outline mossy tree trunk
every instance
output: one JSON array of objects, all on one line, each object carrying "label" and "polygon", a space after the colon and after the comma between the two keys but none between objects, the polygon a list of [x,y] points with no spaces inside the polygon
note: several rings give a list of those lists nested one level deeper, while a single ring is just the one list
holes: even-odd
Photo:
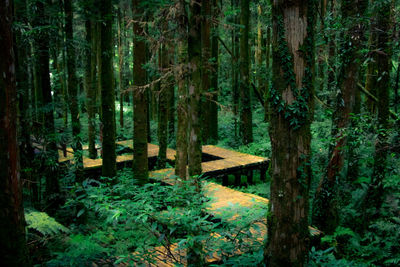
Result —
[{"label": "mossy tree trunk", "polygon": [[[202,159],[201,126],[201,100],[200,102],[202,84],[201,69],[201,5],[205,1],[199,1],[191,0],[190,3],[189,30],[188,28],[188,54],[190,73],[188,92],[188,117],[189,115],[188,124],[189,129],[188,160],[188,170],[190,176],[200,175],[202,172],[201,163]],[[196,177],[194,182],[198,187],[199,185]]]},{"label": "mossy tree trunk", "polygon": [[267,266],[304,266],[308,256],[309,234],[308,228],[309,188],[311,177],[311,150],[310,146],[311,136],[310,127],[313,117],[314,43],[314,37],[316,1],[290,1],[278,0],[273,2],[272,10],[273,30],[273,76],[270,101],[270,105],[273,116],[271,116],[269,133],[272,147],[272,156],[271,160],[272,172],[270,205],[268,219],[268,238],[265,253],[265,262]]},{"label": "mossy tree trunk", "polygon": [[361,59],[361,49],[363,41],[364,29],[362,18],[367,8],[368,0],[359,0],[357,1],[344,1],[341,8],[342,14],[342,23],[348,30],[344,34],[341,46],[342,55],[341,56],[341,69],[338,78],[338,86],[340,90],[337,97],[336,106],[333,121],[332,135],[335,139],[335,143],[330,150],[329,161],[326,175],[323,177],[317,190],[313,205],[313,224],[326,233],[332,233],[335,229],[338,223],[337,190],[337,183],[343,169],[347,140],[344,130],[351,125],[351,115],[355,110],[356,102],[356,98],[358,91],[357,85],[359,78],[359,71]]},{"label": "mossy tree trunk", "polygon": [[148,104],[148,95],[145,88],[142,87],[146,84],[146,71],[143,65],[146,64],[146,45],[144,37],[144,30],[140,22],[143,18],[144,11],[142,5],[141,0],[133,0],[132,2],[134,23],[133,24],[133,31],[134,35],[133,40],[134,46],[133,79],[135,87],[133,94],[134,126],[134,140],[133,138],[134,156],[133,167],[134,179],[140,184],[144,184],[148,182],[148,167],[147,128],[148,120],[147,122]]},{"label": "mossy tree trunk", "polygon": [[240,119],[239,130],[242,141],[242,143],[246,145],[253,142],[252,114],[250,86],[250,79],[249,66],[250,62],[249,55],[249,17],[250,15],[249,0],[241,0],[241,5],[240,24],[243,26],[240,30],[240,57],[239,61],[240,69],[239,98],[240,102]]},{"label": "mossy tree trunk", "polygon": [[178,116],[177,126],[176,145],[177,155],[176,153],[175,174],[181,178],[186,179],[187,170],[188,154],[187,148],[188,146],[187,134],[188,124],[188,111],[187,106],[188,102],[187,81],[186,77],[187,65],[186,59],[187,57],[187,19],[186,4],[184,0],[179,0],[178,13],[177,19],[178,25],[178,34],[179,38],[178,42],[178,65],[175,69],[175,75],[178,87],[177,118]]},{"label": "mossy tree trunk", "polygon": [[19,155],[18,151],[17,132],[17,95],[15,74],[15,62],[13,46],[14,37],[12,32],[13,14],[13,1],[0,1],[0,34],[1,38],[0,47],[0,73],[3,73],[0,77],[0,189],[0,203],[1,207],[0,220],[0,243],[1,251],[0,262],[2,266],[30,266],[25,237],[25,224],[20,175]]},{"label": "mossy tree trunk", "polygon": [[78,86],[76,74],[75,55],[75,50],[73,38],[73,9],[71,0],[65,0],[64,2],[65,16],[66,14],[65,26],[67,46],[67,60],[68,82],[69,103],[69,107],[71,115],[71,122],[72,128],[73,142],[72,147],[74,151],[75,164],[76,170],[76,180],[81,181],[83,177],[83,173],[82,146],[80,137],[81,127],[79,116],[78,97]]}]

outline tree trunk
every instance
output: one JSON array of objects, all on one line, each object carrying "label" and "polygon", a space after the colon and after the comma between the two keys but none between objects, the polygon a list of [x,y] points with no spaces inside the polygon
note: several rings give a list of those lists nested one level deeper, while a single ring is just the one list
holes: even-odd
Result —
[{"label": "tree trunk", "polygon": [[80,182],[83,178],[83,173],[82,146],[80,136],[81,127],[80,123],[78,101],[77,97],[78,91],[78,85],[76,76],[75,57],[75,50],[73,42],[73,19],[72,0],[65,0],[64,4],[66,19],[65,26],[67,46],[67,60],[68,82],[69,103],[69,107],[71,114],[71,118],[73,141],[72,147],[74,151],[75,164],[76,170],[76,179]]},{"label": "tree trunk", "polygon": [[[202,171],[201,163],[202,159],[201,127],[201,105],[200,99],[202,86],[201,67],[201,5],[205,1],[200,1],[190,0],[190,11],[188,37],[188,54],[190,73],[188,92],[188,114],[189,118],[188,122],[189,132],[188,157],[188,170],[190,176],[200,175]],[[194,182],[199,189],[198,179],[194,177]]]},{"label": "tree trunk", "polygon": [[[388,143],[388,136],[387,132],[389,128],[388,117],[389,119],[389,93],[390,83],[391,61],[392,50],[391,49],[391,37],[390,33],[392,28],[391,21],[392,17],[391,12],[393,1],[382,1],[382,3],[376,3],[376,24],[377,28],[375,37],[377,46],[376,56],[377,74],[376,89],[378,100],[377,108],[378,110],[378,134],[377,141],[375,144],[375,159],[372,179],[366,195],[365,206],[373,207],[375,210],[372,215],[378,215],[383,202],[384,191],[383,184],[386,171],[386,162],[389,144]],[[367,218],[363,221],[367,222],[371,221],[367,212]]]},{"label": "tree trunk", "polygon": [[357,85],[359,77],[358,73],[361,59],[361,50],[364,30],[361,19],[366,11],[368,0],[359,0],[357,1],[345,1],[342,5],[342,23],[348,30],[343,38],[341,49],[343,52],[341,60],[342,67],[338,79],[338,86],[340,89],[337,99],[332,132],[332,135],[335,139],[334,147],[331,148],[329,162],[327,168],[327,174],[323,177],[317,190],[313,205],[313,224],[326,233],[332,233],[336,228],[338,221],[338,213],[336,200],[337,196],[337,189],[336,185],[343,168],[344,162],[344,153],[347,141],[346,136],[344,133],[345,129],[350,126],[351,119],[351,115],[354,111],[356,95],[358,90]]},{"label": "tree trunk", "polygon": [[[32,166],[34,155],[34,150],[31,141],[32,124],[31,123],[32,115],[30,111],[30,93],[31,87],[29,70],[30,68],[28,55],[30,54],[29,46],[23,37],[23,31],[15,31],[16,42],[14,51],[16,51],[15,56],[16,60],[16,83],[18,95],[19,115],[19,123],[18,128],[19,136],[19,144],[21,172],[21,179],[28,181],[28,189],[30,189],[31,199],[33,206],[37,208],[38,202],[38,189],[36,180]],[[15,14],[14,18],[22,25],[28,25],[27,9],[27,5],[26,1],[20,1],[14,4]]]},{"label": "tree trunk", "polygon": [[[42,32],[38,38],[39,70],[41,86],[42,104],[44,121],[43,128],[43,132],[46,139],[46,149],[47,157],[45,165],[46,185],[46,200],[49,206],[49,209],[54,212],[59,204],[59,194],[60,190],[57,172],[51,166],[58,163],[58,152],[56,142],[54,119],[54,106],[52,98],[52,94],[50,78],[49,59],[49,35]],[[49,26],[49,19],[45,14],[45,6],[44,4],[49,2],[37,2],[38,14],[41,18],[41,26]]]},{"label": "tree trunk", "polygon": [[96,44],[98,40],[97,36],[96,25],[95,21],[91,19],[87,23],[87,34],[91,36],[87,36],[87,41],[90,48],[86,57],[90,57],[90,66],[86,66],[90,72],[89,76],[90,80],[87,83],[87,98],[86,105],[87,103],[88,125],[88,132],[89,154],[89,158],[93,159],[97,158],[96,141],[95,143],[96,137],[96,93],[97,89],[96,84],[96,67],[97,63],[96,54]]},{"label": "tree trunk", "polygon": [[177,152],[176,156],[175,173],[178,176],[182,179],[186,179],[188,151],[187,150],[188,143],[187,138],[188,121],[187,96],[187,83],[186,76],[187,67],[186,63],[187,49],[187,22],[186,5],[185,0],[179,0],[178,13],[178,19],[177,17],[179,38],[178,43],[178,67],[175,67],[175,74],[178,87],[178,93],[177,112],[178,120],[176,142],[176,148]]},{"label": "tree trunk", "polygon": [[112,23],[113,22],[112,9],[112,0],[100,0],[100,17],[104,20],[101,24],[101,114],[102,128],[103,126],[102,134],[103,138],[102,143],[102,148],[103,152],[102,159],[103,159],[102,166],[102,175],[106,177],[114,177],[116,174],[116,143],[115,106],[115,99],[113,63],[113,57],[114,53],[113,46]]},{"label": "tree trunk", "polygon": [[240,89],[240,125],[239,129],[243,144],[246,145],[253,142],[252,116],[251,97],[250,91],[249,54],[249,19],[250,13],[249,4],[249,0],[241,0],[241,7],[240,24],[243,26],[240,30],[240,70],[240,81],[239,85]]},{"label": "tree trunk", "polygon": [[0,219],[0,264],[3,266],[30,266],[26,244],[25,235],[25,224],[20,175],[17,135],[17,96],[15,74],[15,63],[13,47],[13,36],[12,32],[13,14],[13,1],[1,1],[0,6],[0,34],[1,38],[0,47],[0,71],[3,75],[0,75],[0,186],[1,190],[0,197],[0,204],[1,208]]},{"label": "tree trunk", "polygon": [[201,65],[201,78],[202,94],[201,98],[202,134],[202,140],[205,145],[209,143],[211,127],[210,129],[210,97],[209,93],[210,85],[211,68],[210,64],[211,52],[211,42],[210,38],[211,24],[211,1],[202,1],[202,14],[201,37],[201,49],[202,47],[201,56],[202,60]]},{"label": "tree trunk", "polygon": [[[265,259],[267,266],[304,266],[308,255],[309,235],[308,227],[309,191],[311,176],[311,150],[310,146],[311,136],[310,127],[313,117],[313,106],[314,52],[314,34],[316,11],[316,1],[290,1],[278,0],[273,3],[272,9],[273,23],[273,76],[270,103],[272,113],[269,130],[272,149],[272,156],[271,160],[272,172],[270,210],[268,218],[268,238],[265,253]],[[303,53],[298,52],[302,48]]]},{"label": "tree trunk", "polygon": [[[232,58],[231,56],[232,61],[231,66],[232,70],[232,92],[233,104],[234,126],[234,136],[236,141],[238,138],[238,125],[237,121],[239,106],[239,83],[238,85],[239,77],[239,73],[237,65],[239,54],[239,37],[238,30],[236,26],[234,26],[232,32]],[[239,0],[231,0],[231,4],[235,9],[239,9]],[[233,21],[235,25],[239,24],[239,17],[236,13],[234,16],[234,21]]]},{"label": "tree trunk", "polygon": [[132,0],[133,12],[133,18],[136,20],[133,24],[133,31],[134,35],[133,39],[134,47],[133,77],[135,88],[133,92],[134,126],[134,141],[133,139],[134,152],[133,171],[134,179],[140,184],[146,184],[148,181],[148,166],[147,129],[148,120],[147,122],[148,104],[147,93],[145,89],[140,86],[146,85],[146,71],[143,67],[146,62],[146,44],[144,40],[144,30],[140,22],[144,18],[142,18],[144,10],[143,11],[141,0]]},{"label": "tree trunk", "polygon": [[[217,106],[218,98],[218,94],[219,90],[218,85],[219,60],[219,40],[218,42],[219,34],[219,24],[215,23],[212,28],[211,49],[211,77],[210,100],[211,98],[209,110],[210,114],[210,122],[209,143],[214,144],[218,143],[218,104]],[[219,14],[220,14],[218,2],[217,0],[213,0],[213,7],[212,12],[213,18],[218,18]]]},{"label": "tree trunk", "polygon": [[269,95],[270,95],[269,91],[271,75],[270,65],[271,37],[271,27],[267,27],[266,47],[266,82],[264,92],[264,120],[265,122],[269,122],[270,117],[269,100]]},{"label": "tree trunk", "polygon": [[123,83],[124,85],[123,78],[124,56],[123,49],[122,32],[124,29],[123,19],[121,17],[121,12],[119,8],[118,11],[118,47],[119,67],[119,82],[118,80],[120,96],[119,99],[120,103],[119,121],[121,129],[125,128],[124,127],[124,116],[123,106],[124,98],[124,94],[123,92],[124,88]]},{"label": "tree trunk", "polygon": [[[160,82],[160,86],[158,106],[158,127],[157,131],[159,146],[157,167],[161,169],[166,167],[166,157],[168,137],[167,126],[168,128],[168,112],[169,88],[168,79],[164,77]],[[169,61],[168,56],[168,51],[165,44],[162,44],[159,53],[159,57],[160,75],[163,76],[168,66]]]}]

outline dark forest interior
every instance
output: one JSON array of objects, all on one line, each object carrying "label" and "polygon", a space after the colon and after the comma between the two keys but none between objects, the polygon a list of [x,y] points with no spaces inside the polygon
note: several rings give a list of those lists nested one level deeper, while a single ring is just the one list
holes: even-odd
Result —
[{"label": "dark forest interior", "polygon": [[109,0],[0,0],[0,266],[367,266],[400,266],[400,102],[399,91],[400,69],[400,0]]}]

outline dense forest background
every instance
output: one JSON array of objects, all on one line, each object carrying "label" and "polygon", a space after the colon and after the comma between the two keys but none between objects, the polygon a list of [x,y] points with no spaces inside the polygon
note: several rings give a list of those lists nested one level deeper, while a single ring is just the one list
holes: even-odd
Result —
[{"label": "dense forest background", "polygon": [[[164,247],[172,265],[283,266],[395,266],[400,265],[400,102],[399,91],[400,69],[400,3],[396,0],[260,0],[256,1],[242,0],[120,0],[2,0],[0,4],[0,183],[0,262],[2,266],[103,266],[157,263],[155,247]],[[259,173],[221,177],[202,177],[202,145],[210,144],[270,159],[265,182]],[[201,187],[207,180],[269,199],[269,210],[255,208],[245,216],[237,216],[234,221],[214,218],[205,212],[204,207],[208,200]],[[250,228],[267,218],[268,234],[261,243],[249,245]],[[174,168],[178,184],[169,185],[149,177],[150,171]],[[84,164],[84,159],[102,159],[101,170],[88,172]],[[117,162],[117,155],[133,154],[134,161],[122,168]],[[155,161],[148,158],[148,143],[158,144],[159,148]],[[172,243],[186,250],[185,256],[177,258],[171,250]],[[115,143],[121,140],[133,140],[133,150]],[[177,150],[175,161],[167,159],[168,147]],[[68,162],[59,161],[68,151],[74,156]],[[317,236],[310,235],[309,226],[320,231]],[[207,261],[215,255],[218,261]],[[208,238],[216,233],[220,238]]]}]

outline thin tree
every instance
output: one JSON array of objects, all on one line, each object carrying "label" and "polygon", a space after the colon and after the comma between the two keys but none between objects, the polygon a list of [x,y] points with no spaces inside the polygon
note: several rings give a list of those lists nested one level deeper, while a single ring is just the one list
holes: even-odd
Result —
[{"label": "thin tree", "polygon": [[202,112],[201,110],[202,120],[202,140],[204,144],[209,143],[210,139],[210,132],[212,131],[210,123],[211,112],[210,109],[210,95],[209,91],[210,87],[211,67],[210,65],[211,53],[211,41],[210,37],[211,29],[211,1],[203,1],[202,8],[201,43],[202,52],[201,55],[202,60],[201,65],[202,66],[201,77],[202,95],[201,100]]},{"label": "thin tree", "polygon": [[388,120],[389,116],[389,92],[390,86],[391,58],[392,53],[391,49],[391,34],[390,34],[392,26],[391,19],[392,0],[386,0],[382,1],[375,1],[374,8],[376,11],[376,34],[375,34],[377,49],[374,53],[377,67],[377,72],[376,89],[378,101],[377,105],[378,113],[378,134],[377,141],[375,144],[375,158],[373,174],[370,185],[367,192],[364,206],[371,206],[374,210],[371,215],[368,212],[364,221],[368,223],[370,215],[376,216],[380,211],[384,198],[383,199],[384,194],[383,181],[385,177],[388,151],[388,136],[387,132],[389,128],[389,124]]},{"label": "thin tree", "polygon": [[240,69],[239,97],[240,103],[240,124],[239,130],[242,141],[242,143],[246,145],[253,142],[252,112],[251,103],[250,85],[249,60],[249,25],[250,7],[249,0],[241,0],[241,5],[240,24],[243,26],[240,30],[240,57],[239,61]]},{"label": "thin tree", "polygon": [[101,24],[101,83],[101,119],[103,128],[102,133],[103,138],[102,143],[102,148],[103,152],[102,157],[103,160],[102,165],[102,175],[108,177],[114,177],[116,174],[116,148],[115,137],[116,133],[115,116],[115,95],[113,74],[114,76],[113,67],[113,44],[112,25],[113,19],[112,12],[112,0],[100,0],[100,15],[103,20]]},{"label": "thin tree", "polygon": [[310,127],[313,117],[314,39],[316,1],[292,1],[278,0],[273,2],[272,9],[273,33],[273,76],[270,100],[270,104],[272,113],[269,131],[272,149],[271,165],[272,169],[270,211],[267,219],[268,225],[268,236],[265,254],[265,262],[267,266],[304,266],[308,255],[309,236],[308,225],[309,196],[309,188],[311,177],[311,134]]},{"label": "thin tree", "polygon": [[[158,126],[157,133],[159,145],[159,149],[157,161],[157,168],[165,168],[166,162],[166,158],[168,138],[168,103],[170,90],[169,79],[164,77],[160,82],[160,88],[158,98]],[[164,75],[169,65],[169,59],[168,50],[166,44],[164,43],[159,50],[159,57],[160,75]]]},{"label": "thin tree", "polygon": [[[209,90],[210,94],[209,109],[210,114],[209,115],[210,119],[209,120],[210,125],[209,138],[209,143],[214,144],[218,143],[218,104],[217,106],[219,89],[218,86],[219,60],[219,23],[213,23],[212,26],[211,49],[211,62],[210,66],[211,72],[211,86]],[[212,15],[214,19],[217,19],[220,14],[220,8],[217,0],[213,0],[212,7]]]},{"label": "thin tree", "polygon": [[316,192],[313,205],[312,220],[314,225],[327,233],[332,233],[335,229],[338,223],[337,190],[337,186],[338,179],[343,169],[345,157],[344,153],[347,140],[344,130],[351,125],[351,116],[355,109],[358,90],[357,86],[361,59],[361,47],[363,39],[364,28],[362,24],[362,18],[367,8],[368,0],[359,0],[357,1],[344,1],[341,6],[342,16],[342,23],[347,30],[344,34],[341,46],[341,51],[344,51],[341,56],[341,69],[338,78],[338,86],[340,90],[337,97],[335,113],[334,112],[332,135],[335,139],[335,143],[330,152],[326,175],[324,175]]},{"label": "thin tree", "polygon": [[86,43],[87,47],[86,51],[85,74],[85,80],[86,100],[88,119],[88,140],[89,158],[93,159],[97,158],[97,151],[95,146],[96,130],[96,82],[95,84],[96,76],[95,70],[96,66],[96,37],[95,24],[93,10],[94,8],[93,1],[88,1],[86,4],[86,19],[85,23],[86,39]]},{"label": "thin tree", "polygon": [[82,173],[83,169],[82,149],[81,138],[80,139],[81,126],[79,117],[78,96],[78,84],[76,74],[75,56],[75,52],[73,34],[73,9],[71,0],[65,0],[64,2],[65,16],[66,14],[65,26],[67,45],[67,60],[68,82],[69,106],[70,111],[71,115],[71,122],[72,128],[73,142],[72,147],[74,151],[75,164],[76,168],[76,177],[79,182],[83,177]]},{"label": "thin tree", "polygon": [[28,250],[26,245],[25,224],[21,185],[17,133],[17,93],[16,89],[14,47],[13,41],[14,39],[12,29],[13,25],[13,1],[0,1],[0,62],[0,95],[0,186],[1,190],[0,195],[0,204],[1,208],[0,219],[0,264],[3,266],[29,266]]},{"label": "thin tree", "polygon": [[148,161],[147,124],[149,123],[147,119],[148,107],[148,94],[143,86],[146,85],[146,71],[144,67],[146,63],[146,45],[144,37],[144,29],[141,23],[142,17],[144,12],[143,5],[141,0],[132,0],[133,14],[133,31],[134,35],[133,39],[134,47],[133,78],[135,89],[133,90],[134,128],[134,137],[133,142],[134,152],[133,169],[134,179],[140,184],[144,184],[148,182]]}]

